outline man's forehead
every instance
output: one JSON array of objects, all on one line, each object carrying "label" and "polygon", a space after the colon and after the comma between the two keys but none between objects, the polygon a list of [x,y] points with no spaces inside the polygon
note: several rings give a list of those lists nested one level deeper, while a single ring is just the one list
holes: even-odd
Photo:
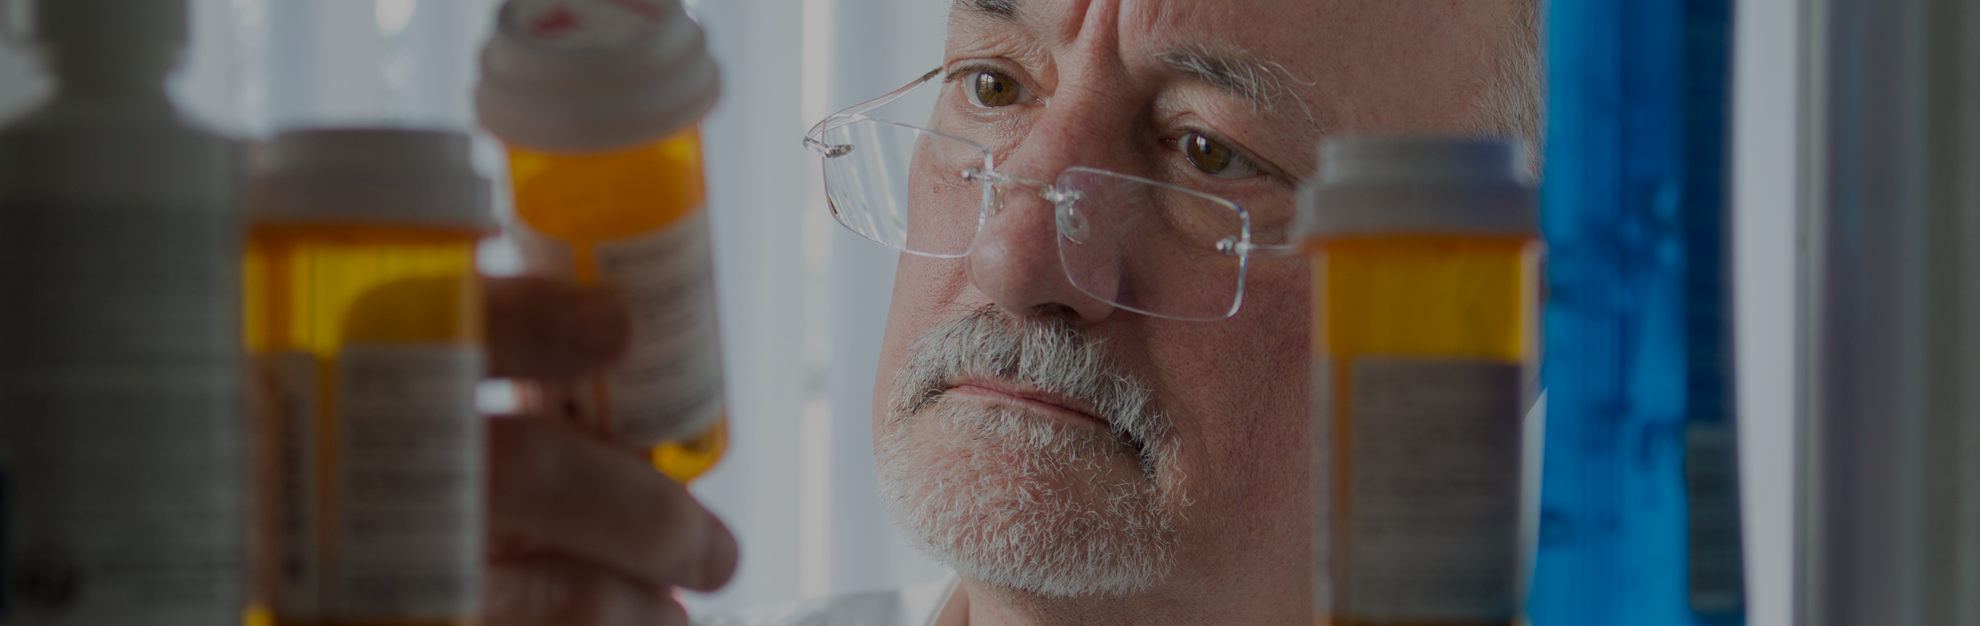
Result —
[{"label": "man's forehead", "polygon": [[1065,53],[1105,62],[1110,56],[1131,71],[1172,84],[1201,83],[1246,101],[1277,123],[1326,132],[1438,132],[1520,136],[1532,141],[1538,134],[1539,61],[1536,8],[1540,0],[1465,0],[1461,2],[1400,2],[1393,0],[953,0],[951,34],[966,42],[973,33],[990,40],[1027,39],[1033,44],[1020,61],[1040,60],[1048,77]]},{"label": "man's forehead", "polygon": [[1014,0],[958,0],[954,7],[988,18],[1015,21],[1018,17],[1018,3]]},{"label": "man's forehead", "polygon": [[[1162,24],[1146,30],[1168,34],[1152,47],[1152,57],[1161,68],[1183,77],[1194,79],[1247,102],[1258,111],[1278,111],[1283,107],[1302,113],[1312,123],[1311,106],[1300,94],[1295,85],[1310,86],[1314,83],[1303,80],[1284,63],[1232,42],[1210,40],[1204,36],[1223,29],[1178,28],[1176,24]],[[1081,1],[1068,3],[1032,0],[956,0],[952,8],[967,22],[985,26],[1038,27],[1033,21],[1051,21],[1062,13],[1077,20],[1078,6],[1089,3]],[[1134,16],[1151,20],[1194,21],[1196,14],[1177,20],[1176,12],[1159,10],[1168,7],[1190,7],[1193,2],[1163,4],[1149,15]],[[1261,26],[1270,22],[1267,15],[1250,15],[1237,11],[1216,11],[1223,17],[1251,17],[1247,21]],[[1072,25],[1057,23],[1052,26],[1066,27]]]}]

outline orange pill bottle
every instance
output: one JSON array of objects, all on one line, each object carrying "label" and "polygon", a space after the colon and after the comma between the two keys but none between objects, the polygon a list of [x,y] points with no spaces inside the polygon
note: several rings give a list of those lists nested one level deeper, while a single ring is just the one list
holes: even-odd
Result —
[{"label": "orange pill bottle", "polygon": [[487,182],[471,169],[466,135],[431,131],[365,129],[300,131],[281,134],[256,152],[248,194],[250,222],[244,269],[245,339],[253,359],[254,589],[248,623],[306,626],[460,626],[481,621],[485,456],[484,425],[473,404],[484,367],[481,302],[475,265],[477,243],[495,232]]},{"label": "orange pill bottle", "polygon": [[620,441],[647,450],[656,468],[685,483],[717,463],[727,445],[723,381],[699,135],[694,124],[711,106],[718,92],[717,71],[705,48],[702,32],[675,0],[509,0],[498,12],[497,32],[484,49],[476,102],[481,125],[506,143],[517,218],[514,230],[529,272],[617,288],[631,308],[633,327],[628,354],[615,368],[595,379],[530,385],[524,398],[534,412],[564,416]]},{"label": "orange pill bottle", "polygon": [[1539,246],[1534,191],[1523,173],[1525,160],[1513,144],[1496,141],[1413,137],[1345,137],[1323,143],[1321,176],[1301,190],[1300,237],[1313,265],[1315,568],[1316,623],[1364,626],[1511,625],[1517,618],[1522,576],[1523,422],[1536,375]]}]

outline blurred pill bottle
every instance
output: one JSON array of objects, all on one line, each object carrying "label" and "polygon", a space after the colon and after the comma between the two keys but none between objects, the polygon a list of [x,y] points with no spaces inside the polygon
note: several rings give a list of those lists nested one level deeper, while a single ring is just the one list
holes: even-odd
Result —
[{"label": "blurred pill bottle", "polygon": [[715,464],[726,448],[727,431],[714,284],[697,120],[709,109],[718,94],[718,77],[701,32],[677,0],[510,0],[498,10],[496,32],[483,51],[481,80],[475,93],[479,122],[506,144],[517,220],[515,231],[529,272],[615,287],[631,307],[633,326],[628,354],[612,370],[592,380],[526,385],[525,400],[533,412],[563,416],[647,451],[656,467],[676,480],[689,481]]},{"label": "blurred pill bottle", "polygon": [[244,587],[243,420],[241,394],[239,152],[235,141],[191,121],[169,96],[166,83],[188,47],[187,0],[6,0],[0,3],[0,46],[31,48],[56,84],[53,95],[0,125],[0,625],[17,626],[132,624],[167,626],[226,623],[240,616]]},{"label": "blurred pill bottle", "polygon": [[1522,428],[1537,351],[1538,238],[1534,190],[1525,176],[1525,158],[1514,144],[1490,140],[1367,136],[1330,139],[1321,145],[1321,175],[1301,188],[1298,235],[1313,264],[1315,579],[1316,623],[1409,626],[1514,624],[1521,577]]},{"label": "blurred pill bottle", "polygon": [[471,169],[468,137],[452,132],[386,129],[340,129],[285,132],[255,151],[246,198],[250,219],[244,274],[245,338],[253,360],[252,402],[255,437],[255,600],[249,624],[416,626],[478,624],[483,557],[484,424],[474,408],[474,392],[484,370],[482,308],[475,264],[477,243],[496,232],[486,181]]}]

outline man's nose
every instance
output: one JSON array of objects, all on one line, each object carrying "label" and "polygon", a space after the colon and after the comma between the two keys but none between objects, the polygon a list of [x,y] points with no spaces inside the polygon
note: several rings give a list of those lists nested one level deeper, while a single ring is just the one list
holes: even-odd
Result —
[{"label": "man's nose", "polygon": [[[996,209],[980,227],[967,266],[973,285],[999,307],[1018,315],[1073,315],[1079,322],[1092,323],[1105,319],[1117,309],[1111,302],[1118,286],[1118,272],[1093,272],[1083,266],[1080,286],[1073,285],[1059,251],[1059,235],[1054,203],[1043,198],[1037,185],[1021,183],[1003,189]],[[1052,105],[1031,123],[1017,147],[1005,155],[999,169],[1018,177],[1051,182],[1068,168],[1078,166],[1118,169],[1134,158],[1131,132],[1134,104],[1102,89],[1071,87],[1082,83],[1103,84],[1102,77],[1069,77]]]},{"label": "man's nose", "polygon": [[970,280],[975,287],[1000,308],[1020,316],[1069,315],[1084,323],[1097,322],[1112,314],[1115,307],[1106,301],[1083,292],[1070,281],[1059,253],[1055,206],[1040,195],[1038,186],[1019,183],[1000,192],[1001,207],[993,212],[979,229],[967,263]]}]

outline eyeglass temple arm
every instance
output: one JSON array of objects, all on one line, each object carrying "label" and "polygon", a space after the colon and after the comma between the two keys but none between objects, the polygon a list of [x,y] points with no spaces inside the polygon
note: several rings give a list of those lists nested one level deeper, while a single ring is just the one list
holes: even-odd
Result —
[{"label": "eyeglass temple arm", "polygon": [[805,145],[816,148],[825,147],[820,138],[824,132],[832,128],[854,120],[865,113],[891,103],[942,72],[942,67],[937,67],[904,86],[884,95],[860,104],[855,105],[826,117],[806,132]]}]

